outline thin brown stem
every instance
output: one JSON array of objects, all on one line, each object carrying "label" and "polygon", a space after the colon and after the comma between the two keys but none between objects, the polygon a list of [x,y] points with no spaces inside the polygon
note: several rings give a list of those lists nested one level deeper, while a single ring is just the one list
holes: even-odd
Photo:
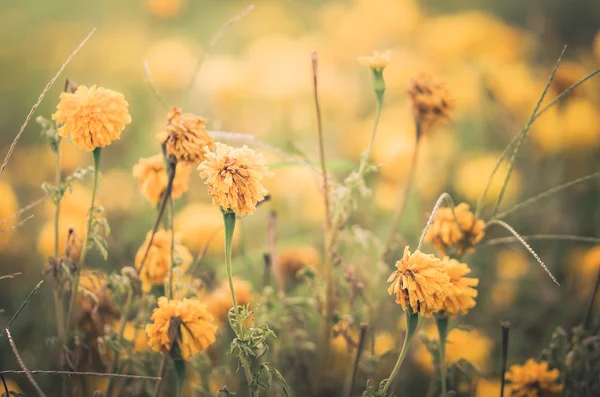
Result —
[{"label": "thin brown stem", "polygon": [[5,329],[10,344],[17,361],[29,380],[36,390],[41,397],[46,397],[46,396],[31,374],[26,367],[13,340],[10,332],[8,328]]},{"label": "thin brown stem", "polygon": [[347,377],[346,382],[344,388],[344,396],[351,397],[353,386],[354,385],[362,353],[366,340],[367,328],[367,324],[363,323],[360,326],[360,331],[358,343],[353,363],[351,369],[351,373],[349,377]]},{"label": "thin brown stem", "polygon": [[[133,295],[133,291],[130,285],[128,290],[125,305],[121,316],[121,320],[119,328],[117,335],[117,341],[119,344],[123,341],[123,337],[125,329],[131,306]],[[118,368],[120,356],[120,351],[115,351],[113,361],[111,366],[110,373],[116,373]],[[106,396],[111,397],[112,395],[114,384],[114,379],[110,378],[106,390]]]},{"label": "thin brown stem", "polygon": [[502,333],[502,353],[501,376],[501,386],[500,397],[504,397],[505,381],[505,375],[507,366],[508,350],[509,337],[510,323],[507,321],[502,321],[500,325]]}]

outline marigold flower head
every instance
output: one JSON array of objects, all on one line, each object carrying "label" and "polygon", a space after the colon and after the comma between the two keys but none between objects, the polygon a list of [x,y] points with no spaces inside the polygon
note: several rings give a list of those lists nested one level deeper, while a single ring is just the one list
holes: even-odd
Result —
[{"label": "marigold flower head", "polygon": [[[208,307],[211,313],[221,322],[227,322],[229,310],[233,307],[233,303],[228,282],[223,282],[207,296],[206,301]],[[237,303],[242,306],[249,305],[252,301],[252,287],[251,283],[240,278],[234,277],[233,282]]]},{"label": "marigold flower head", "polygon": [[382,52],[374,51],[372,56],[361,56],[357,58],[358,62],[362,65],[367,66],[373,69],[383,70],[391,61],[391,52],[390,50]]},{"label": "marigold flower head", "polygon": [[234,212],[239,216],[253,213],[256,208],[257,203],[263,200],[268,192],[260,182],[266,176],[272,175],[267,169],[263,156],[246,146],[239,148],[234,148],[221,143],[216,143],[216,149],[213,153],[207,146],[205,150],[205,159],[199,166],[200,176],[206,179],[209,193],[212,197],[213,204],[220,207],[224,210],[229,210]]},{"label": "marigold flower head", "polygon": [[74,93],[65,92],[61,94],[57,110],[52,116],[53,120],[64,124],[59,128],[59,132],[62,137],[70,136],[73,143],[87,151],[91,151],[99,147],[105,147],[113,141],[118,139],[125,126],[131,122],[131,117],[128,111],[128,103],[120,93],[101,87],[80,85]]},{"label": "marigold flower head", "polygon": [[169,351],[171,347],[171,341],[169,331],[172,319],[178,318],[180,322],[175,339],[183,360],[189,361],[192,356],[205,350],[216,341],[215,335],[217,327],[214,323],[214,318],[208,310],[206,305],[197,299],[169,300],[165,297],[159,297],[158,302],[158,308],[154,309],[152,316],[152,322],[145,327],[149,340],[149,345],[156,351]]},{"label": "marigold flower head", "polygon": [[[162,201],[168,182],[168,176],[164,167],[163,156],[158,154],[147,158],[141,158],[133,168],[133,176],[137,178],[139,183],[142,194],[154,207]],[[175,199],[181,197],[188,189],[190,167],[185,163],[181,163],[177,165],[172,188],[172,197]]]},{"label": "marigold flower head", "polygon": [[387,281],[392,283],[388,289],[388,294],[396,293],[396,302],[402,305],[403,310],[407,311],[409,307],[414,312],[423,315],[430,315],[443,309],[445,300],[448,295],[451,284],[443,262],[432,255],[425,254],[418,250],[411,254],[408,247],[405,247],[403,256],[396,264],[397,270],[392,273]]},{"label": "marigold flower head", "polygon": [[441,260],[446,266],[446,272],[450,279],[450,284],[448,296],[444,302],[444,312],[451,316],[458,314],[465,314],[476,305],[475,298],[479,294],[475,288],[479,282],[478,278],[463,277],[472,271],[467,264],[459,262],[458,260],[446,257]]},{"label": "marigold flower head", "polygon": [[[139,275],[142,282],[142,287],[145,291],[149,291],[153,285],[160,285],[164,283],[169,271],[171,263],[171,240],[172,232],[163,229],[159,229],[154,236],[143,267]],[[187,248],[180,244],[180,238],[176,233],[173,256],[178,269],[183,271],[187,270],[192,261],[192,256]],[[147,235],[146,239],[142,245],[138,250],[135,257],[135,268],[140,268],[152,234],[151,230]]]},{"label": "marigold flower head", "polygon": [[558,369],[549,370],[548,363],[544,361],[538,362],[530,358],[523,366],[513,365],[506,375],[506,380],[511,383],[511,397],[558,397],[563,389],[563,385],[557,384],[559,373]]},{"label": "marigold flower head", "polygon": [[433,81],[430,77],[422,76],[416,79],[411,79],[408,84],[407,92],[411,103],[413,118],[419,127],[419,134],[426,134],[438,123],[444,119],[449,119],[451,111],[454,109],[455,105],[446,86],[438,82]]},{"label": "marigold flower head", "polygon": [[204,160],[204,155],[203,148],[208,147],[212,149],[214,142],[214,138],[208,134],[205,125],[206,120],[199,116],[189,113],[182,114],[182,109],[178,107],[173,107],[168,114],[165,130],[157,134],[158,141],[165,145],[167,155],[179,162],[185,162],[195,164]]},{"label": "marigold flower head", "polygon": [[447,248],[451,247],[455,247],[459,256],[472,250],[475,245],[484,237],[484,231],[485,225],[484,221],[477,219],[474,214],[470,211],[468,203],[460,203],[455,207],[453,212],[451,208],[441,208],[436,211],[433,222],[425,237],[424,242],[433,244],[436,248],[440,256],[445,256]]}]

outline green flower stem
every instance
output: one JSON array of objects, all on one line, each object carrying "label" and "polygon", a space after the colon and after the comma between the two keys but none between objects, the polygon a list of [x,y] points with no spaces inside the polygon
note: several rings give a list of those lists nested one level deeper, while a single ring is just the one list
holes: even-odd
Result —
[{"label": "green flower stem", "polygon": [[[183,394],[184,387],[187,369],[186,362],[181,359],[174,359],[173,361],[176,377],[176,396],[181,397]],[[111,396],[106,396],[109,397]]]},{"label": "green flower stem", "polygon": [[[243,325],[240,318],[239,308],[234,288],[232,273],[232,244],[236,221],[236,214],[231,211],[221,209],[223,215],[224,225],[225,249],[225,260],[227,277],[232,299],[233,307],[235,315],[235,323],[238,328],[233,330],[239,339],[243,338]],[[249,364],[245,360],[241,360],[247,382],[253,397],[258,397],[258,391],[252,389],[252,381],[253,379]]]},{"label": "green flower stem", "polygon": [[88,221],[83,242],[82,250],[77,268],[74,277],[74,282],[72,283],[70,305],[69,303],[66,328],[68,333],[70,328],[75,309],[80,276],[83,270],[88,249],[88,241],[92,226],[94,217],[95,200],[97,191],[99,176],[99,169],[101,153],[102,148],[98,147],[93,150],[94,170],[94,178],[93,183],[91,204]]},{"label": "green flower stem", "polygon": [[446,346],[448,330],[448,326],[449,318],[445,315],[441,314],[439,315],[435,315],[435,319],[439,337],[440,347],[439,355],[440,365],[440,370],[441,386],[442,392],[441,397],[447,397],[447,377],[446,354]]},{"label": "green flower stem", "polygon": [[407,329],[401,352],[395,365],[383,389],[384,394],[385,392],[386,394],[397,375],[399,371],[401,365],[408,352],[408,347],[411,341],[415,334],[418,325],[418,321],[419,317],[418,313],[413,313],[410,311],[406,311],[407,321]]},{"label": "green flower stem", "polygon": [[[130,284],[127,296],[126,301],[121,315],[120,324],[117,336],[117,342],[121,343],[123,341],[123,337],[127,321],[131,307],[133,295],[133,289]],[[116,351],[114,354],[113,362],[109,373],[117,373],[118,369],[119,362],[120,356],[120,351]],[[111,377],[109,379],[105,394],[107,397],[111,397],[113,392],[115,378]]]}]

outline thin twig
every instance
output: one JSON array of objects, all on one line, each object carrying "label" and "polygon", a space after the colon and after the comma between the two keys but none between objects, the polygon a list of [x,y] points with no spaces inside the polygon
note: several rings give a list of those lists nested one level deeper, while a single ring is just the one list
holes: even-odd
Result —
[{"label": "thin twig", "polygon": [[495,219],[490,221],[486,225],[486,230],[490,226],[495,224],[503,227],[511,233],[528,251],[536,260],[543,268],[550,277],[556,285],[561,286],[544,263],[537,254],[518,233],[507,223],[500,220]]},{"label": "thin twig", "polygon": [[34,217],[33,213],[26,218],[4,229],[2,229],[0,230],[0,234],[2,234],[9,231],[19,227],[23,225],[25,222]]},{"label": "thin twig", "polygon": [[8,161],[12,154],[20,137],[43,99],[63,71],[77,53],[90,38],[96,30],[95,27],[80,44],[75,49],[67,58],[55,75],[48,83],[38,98],[37,102],[33,106],[30,111],[16,136],[10,146],[8,152],[0,169],[0,178],[1,178],[7,165]]},{"label": "thin twig", "polygon": [[269,264],[269,268],[265,268],[265,272],[270,269],[274,270],[278,289],[280,293],[285,293],[285,283],[284,274],[282,274],[279,264],[279,257],[277,251],[277,215],[275,211],[271,211],[268,218],[266,235],[267,239],[268,256],[269,260],[268,263],[265,259],[265,264]]},{"label": "thin twig", "polygon": [[508,352],[509,337],[510,323],[507,321],[502,321],[500,324],[502,335],[502,352],[501,375],[501,386],[500,397],[504,397],[505,381],[505,376],[507,364]]},{"label": "thin twig", "polygon": [[10,219],[17,217],[23,213],[45,201],[47,197],[42,197],[23,207],[16,212],[3,219],[0,219],[0,224],[4,224],[5,223]]},{"label": "thin twig", "polygon": [[522,132],[511,157],[508,170],[503,184],[498,197],[491,216],[495,216],[501,203],[513,169],[515,161],[521,146],[529,131],[535,119],[537,113],[545,96],[549,89],[561,61],[566,50],[567,46],[565,46],[562,51],[545,86],[543,91],[525,127]]},{"label": "thin twig", "polygon": [[172,163],[170,168],[168,178],[167,185],[165,191],[155,223],[153,227],[151,235],[143,257],[141,261],[140,266],[138,270],[138,275],[142,272],[144,265],[149,253],[153,241],[166,207],[167,202],[171,194],[174,180],[176,172],[176,163]]},{"label": "thin twig", "polygon": [[10,320],[9,320],[4,329],[0,334],[0,338],[6,333],[11,326],[14,320],[19,316],[21,312],[37,291],[41,286],[44,281],[42,279],[31,292]]},{"label": "thin twig", "polygon": [[142,60],[144,76],[145,80],[154,96],[157,100],[163,107],[166,111],[169,107],[166,102],[162,96],[161,96],[153,82],[153,81],[150,74],[148,63],[146,60]]},{"label": "thin twig", "polygon": [[8,328],[5,329],[10,344],[17,361],[25,374],[38,393],[42,397],[46,397],[45,393],[42,390],[26,367],[13,340],[10,332]]},{"label": "thin twig", "polygon": [[600,171],[595,173],[591,174],[557,186],[528,199],[498,214],[493,218],[497,219],[501,219],[523,208],[533,204],[554,194],[566,189],[570,187],[587,181],[595,178],[600,177]]},{"label": "thin twig", "polygon": [[187,103],[197,77],[203,65],[209,57],[211,52],[227,29],[236,22],[238,21],[254,9],[254,5],[249,5],[240,12],[229,19],[212,35],[205,51],[203,52],[193,70],[194,70],[183,96],[182,103]]},{"label": "thin twig", "polygon": [[[104,378],[119,378],[139,380],[159,380],[159,377],[147,376],[131,375],[112,373],[85,372],[63,371],[36,370],[32,370],[28,372],[33,375],[46,375],[53,376],[51,375],[72,377],[73,376],[86,376]],[[26,371],[12,370],[4,370],[0,371],[0,375],[11,374],[26,374]]]},{"label": "thin twig", "polygon": [[13,273],[2,276],[0,276],[0,280],[7,279],[9,278],[12,279],[17,276],[22,275],[22,273],[20,272],[15,272],[17,273]]},{"label": "thin twig", "polygon": [[[539,234],[539,235],[520,236],[522,240],[529,241],[544,240],[567,241],[572,241],[586,243],[596,244],[600,244],[600,238],[566,235]],[[502,237],[500,238],[495,238],[483,241],[478,245],[496,245],[501,244],[518,242],[520,240],[515,237]]]}]

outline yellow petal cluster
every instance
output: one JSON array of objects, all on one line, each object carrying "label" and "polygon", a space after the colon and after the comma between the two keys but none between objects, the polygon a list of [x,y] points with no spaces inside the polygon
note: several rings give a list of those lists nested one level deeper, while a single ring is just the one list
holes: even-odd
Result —
[{"label": "yellow petal cluster", "polygon": [[[171,240],[172,232],[163,229],[159,229],[154,236],[143,267],[139,275],[142,282],[142,286],[145,291],[149,291],[153,285],[160,285],[164,283],[169,271],[171,260]],[[176,233],[173,256],[178,268],[184,271],[187,270],[192,261],[192,256],[187,248],[180,244],[180,238]],[[146,239],[142,245],[138,250],[135,257],[135,268],[140,269],[142,261],[150,240],[152,232],[147,233]]]},{"label": "yellow petal cluster", "polygon": [[558,369],[549,370],[548,363],[544,361],[538,362],[532,359],[528,359],[524,365],[515,365],[511,366],[510,370],[506,375],[506,379],[510,384],[512,397],[558,397],[563,389],[563,385],[557,384],[559,373]]},{"label": "yellow petal cluster", "polygon": [[443,309],[445,300],[449,293],[451,285],[449,278],[445,270],[446,266],[441,260],[431,255],[425,254],[418,250],[411,254],[408,247],[405,247],[403,258],[396,263],[397,270],[392,273],[387,281],[392,283],[388,289],[389,294],[396,294],[396,302],[400,304],[405,312],[410,307],[413,312],[423,315],[430,315]]},{"label": "yellow petal cluster", "polygon": [[208,310],[206,305],[197,299],[169,300],[165,297],[158,298],[158,308],[155,308],[152,315],[152,322],[146,326],[146,330],[149,340],[149,345],[156,351],[167,351],[171,349],[171,342],[169,333],[169,329],[171,324],[171,319],[178,318],[180,322],[179,328],[175,339],[183,359],[189,361],[192,356],[207,349],[211,345],[215,342],[215,335],[217,327],[214,323],[214,319],[212,315]]},{"label": "yellow petal cluster", "polygon": [[181,108],[177,107],[173,107],[168,114],[165,130],[156,135],[161,144],[165,145],[168,156],[174,159],[178,162],[185,162],[195,164],[202,161],[204,157],[203,147],[213,148],[214,138],[208,134],[205,125],[206,120],[199,116],[188,113],[183,114]]},{"label": "yellow petal cluster", "polygon": [[123,95],[117,92],[101,87],[80,85],[74,93],[62,92],[56,112],[52,115],[52,119],[63,124],[58,130],[62,137],[70,136],[73,143],[86,151],[91,151],[99,147],[105,147],[115,140],[119,139],[122,131],[132,121],[128,109],[128,104]]},{"label": "yellow petal cluster", "polygon": [[[141,158],[132,170],[133,176],[137,178],[143,196],[154,206],[161,202],[167,186],[168,176],[164,167],[163,156],[158,154],[147,158]],[[172,189],[172,197],[175,199],[181,197],[188,189],[190,168],[188,164],[184,163],[179,163],[176,168]]]},{"label": "yellow petal cluster", "polygon": [[433,222],[426,235],[424,241],[427,243],[432,243],[436,248],[440,256],[445,256],[447,248],[452,247],[456,248],[457,255],[461,255],[471,250],[484,236],[484,231],[485,225],[484,221],[477,219],[474,214],[470,211],[469,205],[465,203],[461,203],[455,207],[453,212],[451,208],[441,208],[436,211]]},{"label": "yellow petal cluster", "polygon": [[234,212],[239,216],[253,213],[258,202],[262,201],[268,192],[261,184],[261,180],[266,176],[272,175],[268,170],[263,156],[246,146],[236,148],[220,143],[216,143],[216,149],[213,153],[207,146],[205,150],[205,159],[199,166],[200,176],[206,179],[209,193],[212,197],[213,204],[220,207],[224,210],[229,210]]},{"label": "yellow petal cluster", "polygon": [[[215,318],[222,322],[227,322],[229,310],[233,307],[233,303],[228,282],[223,282],[207,296],[206,301],[209,311],[213,314]],[[242,306],[249,305],[252,301],[252,286],[250,282],[236,277],[234,277],[233,282],[237,303]]]},{"label": "yellow petal cluster", "polygon": [[446,272],[450,279],[450,284],[448,296],[444,302],[444,312],[451,316],[459,314],[465,314],[476,305],[475,298],[478,294],[475,288],[479,282],[478,278],[463,277],[472,271],[467,264],[459,262],[458,260],[445,257],[442,260],[446,266]]},{"label": "yellow petal cluster", "polygon": [[410,100],[412,113],[416,124],[420,127],[419,134],[426,134],[438,123],[443,120],[450,118],[450,114],[455,107],[454,102],[446,86],[433,80],[427,76],[422,76],[415,79],[411,79],[408,84],[407,92]]},{"label": "yellow petal cluster", "polygon": [[357,58],[358,62],[362,65],[367,66],[373,69],[382,70],[390,63],[391,59],[391,51],[388,50],[384,52],[374,51],[372,56],[362,56]]}]

